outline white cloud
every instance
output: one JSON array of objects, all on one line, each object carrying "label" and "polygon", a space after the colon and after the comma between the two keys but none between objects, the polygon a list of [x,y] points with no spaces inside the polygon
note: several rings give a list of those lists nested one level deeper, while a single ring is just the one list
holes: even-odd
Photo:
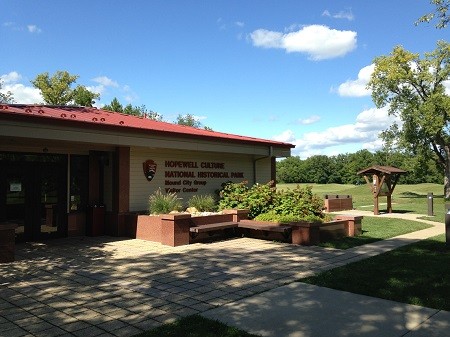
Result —
[{"label": "white cloud", "polygon": [[357,42],[357,33],[352,31],[343,31],[332,29],[326,26],[320,25],[305,26],[297,31],[284,33],[262,29],[256,30],[249,35],[255,47],[285,49],[287,53],[295,52],[304,53],[309,55],[309,59],[317,61],[327,59],[343,56],[356,48]]},{"label": "white cloud", "polygon": [[40,33],[43,31],[40,28],[35,25],[27,25],[28,32],[33,33]]},{"label": "white cloud", "polygon": [[306,158],[313,155],[324,154],[330,155],[330,153],[336,152],[336,148],[343,147],[351,145],[360,149],[376,150],[381,148],[382,143],[379,137],[380,132],[386,129],[395,122],[401,123],[396,117],[388,115],[388,107],[380,109],[372,108],[362,111],[356,118],[354,124],[347,124],[328,128],[322,131],[306,132],[298,139],[292,130],[288,130],[279,135],[273,137],[274,140],[285,141],[296,145],[293,154],[298,155],[302,158]]},{"label": "white cloud", "polygon": [[317,122],[321,119],[320,116],[314,115],[307,118],[298,120],[299,124],[306,125],[308,125],[313,124]]},{"label": "white cloud", "polygon": [[21,78],[21,75],[16,72],[17,71],[13,71],[7,74],[1,75],[0,76],[0,81],[4,84],[14,83],[18,82]]},{"label": "white cloud", "polygon": [[238,29],[244,28],[245,24],[243,21],[225,22],[223,18],[218,18],[216,21],[218,28],[221,30]]},{"label": "white cloud", "polygon": [[4,27],[14,31],[26,31],[33,34],[37,34],[42,32],[42,29],[37,26],[38,25],[31,24],[24,26],[17,25],[15,22],[5,22],[1,25]]},{"label": "white cloud", "polygon": [[443,84],[445,88],[445,93],[448,95],[450,95],[450,80],[446,80],[448,81],[444,81]]},{"label": "white cloud", "polygon": [[111,87],[117,87],[119,86],[117,82],[105,76],[101,76],[93,79],[91,80],[102,85],[106,87],[110,86]]},{"label": "white cloud", "polygon": [[322,14],[322,16],[324,16],[339,19],[346,19],[350,21],[354,20],[354,16],[350,8],[349,10],[343,11],[337,12],[339,13],[332,14],[327,10],[325,10]]},{"label": "white cloud", "polygon": [[93,78],[92,81],[98,83],[98,85],[94,86],[87,86],[87,89],[98,94],[103,95],[106,91],[108,87],[117,88],[119,87],[119,84],[115,81],[105,76],[101,76],[99,77]]},{"label": "white cloud", "polygon": [[39,104],[43,102],[43,99],[41,95],[39,90],[33,87],[24,85],[19,83],[11,84],[6,85],[2,88],[1,92],[5,93],[9,91],[13,94],[13,98],[16,103],[31,104]]},{"label": "white cloud", "polygon": [[374,70],[375,64],[370,65],[363,68],[359,71],[358,76],[356,80],[348,80],[344,83],[340,84],[337,90],[340,96],[353,97],[357,97],[368,96],[371,94],[370,90],[366,89],[366,87]]},{"label": "white cloud", "polygon": [[44,102],[39,90],[31,86],[27,86],[23,84],[19,83],[22,79],[21,75],[15,71],[13,71],[7,74],[0,75],[0,79],[2,82],[2,88],[0,91],[3,93],[11,92],[13,94],[13,98],[16,103],[31,104],[40,103]]},{"label": "white cloud", "polygon": [[290,143],[294,143],[296,139],[295,136],[294,132],[291,130],[286,130],[280,134],[273,137],[273,140],[277,141]]}]

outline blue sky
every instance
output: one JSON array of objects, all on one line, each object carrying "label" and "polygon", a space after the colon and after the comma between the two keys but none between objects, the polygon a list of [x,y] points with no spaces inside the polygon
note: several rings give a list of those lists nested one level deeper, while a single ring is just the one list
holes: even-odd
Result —
[{"label": "blue sky", "polygon": [[77,82],[102,95],[98,106],[109,103],[115,96],[124,104],[142,105],[163,115],[165,121],[175,121],[177,114],[191,114],[199,118],[202,123],[217,131],[289,142],[297,145],[292,154],[303,158],[318,154],[331,155],[354,152],[361,149],[377,150],[381,144],[377,135],[392,122],[384,109],[376,109],[365,87],[374,57],[387,54],[398,44],[411,51],[421,53],[434,50],[437,40],[448,40],[450,28],[438,30],[431,24],[413,25],[420,16],[433,10],[428,0],[351,0],[347,1],[203,0],[182,1],[178,0],[84,0],[70,1],[0,0],[0,41],[1,51],[0,74],[4,90],[12,90],[17,103],[39,103],[42,99],[29,82],[40,73],[64,70],[80,76]]}]

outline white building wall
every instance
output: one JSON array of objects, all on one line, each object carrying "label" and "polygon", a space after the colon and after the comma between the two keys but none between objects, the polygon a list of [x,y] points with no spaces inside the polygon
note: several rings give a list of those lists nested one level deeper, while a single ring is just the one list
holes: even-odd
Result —
[{"label": "white building wall", "polygon": [[[148,209],[148,197],[159,188],[164,192],[176,192],[185,204],[194,195],[214,194],[221,188],[221,184],[228,181],[239,182],[246,180],[252,185],[254,179],[253,156],[236,154],[210,153],[206,152],[163,150],[132,147],[130,151],[130,211],[144,211]],[[153,160],[157,165],[156,175],[152,181],[147,181],[143,171],[143,163],[147,160]],[[269,166],[260,177],[266,178],[268,169],[270,173],[270,159]],[[201,167],[209,164],[219,166],[219,168],[211,168]],[[194,177],[176,177],[176,175],[192,174]],[[203,177],[209,174],[221,175],[224,177]],[[270,178],[259,182],[266,182],[271,179]],[[263,163],[258,163],[257,166],[263,166]],[[177,164],[188,167],[177,167]],[[176,167],[168,167],[174,165]]]},{"label": "white building wall", "polygon": [[271,180],[271,159],[272,158],[268,157],[267,158],[263,158],[256,161],[256,182],[265,184]]}]

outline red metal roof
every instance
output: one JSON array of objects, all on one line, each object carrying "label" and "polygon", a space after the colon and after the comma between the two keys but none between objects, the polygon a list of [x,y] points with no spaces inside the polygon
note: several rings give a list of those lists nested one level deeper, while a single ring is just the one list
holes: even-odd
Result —
[{"label": "red metal roof", "polygon": [[93,125],[103,125],[127,130],[131,131],[136,130],[167,133],[171,135],[198,137],[214,140],[229,140],[262,145],[271,145],[280,147],[291,148],[296,146],[288,143],[274,141],[213,131],[164,122],[156,121],[151,119],[98,109],[99,108],[64,106],[34,105],[16,104],[0,104],[0,117],[5,115],[18,116],[32,116],[49,121],[53,120],[64,121]]}]

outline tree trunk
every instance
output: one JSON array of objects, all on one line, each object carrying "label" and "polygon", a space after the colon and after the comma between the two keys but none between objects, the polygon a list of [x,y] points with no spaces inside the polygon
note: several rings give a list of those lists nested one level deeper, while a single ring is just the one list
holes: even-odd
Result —
[{"label": "tree trunk", "polygon": [[444,190],[445,200],[450,200],[450,164],[448,160],[445,166],[444,186]]}]

